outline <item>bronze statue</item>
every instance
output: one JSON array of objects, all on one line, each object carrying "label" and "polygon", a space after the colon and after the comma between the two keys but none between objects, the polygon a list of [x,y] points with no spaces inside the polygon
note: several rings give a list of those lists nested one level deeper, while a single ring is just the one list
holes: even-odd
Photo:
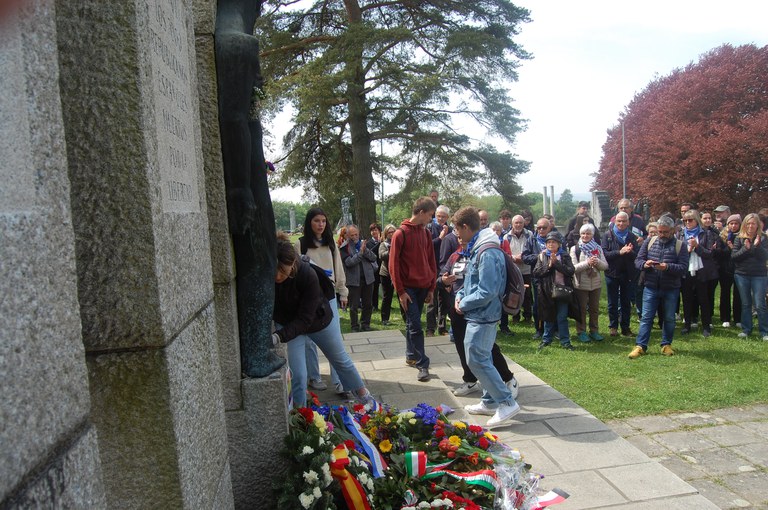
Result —
[{"label": "bronze statue", "polygon": [[254,87],[262,87],[258,41],[253,35],[254,24],[261,11],[262,2],[258,0],[219,0],[215,32],[215,53],[217,70],[219,119],[228,208],[229,228],[232,236],[235,256],[238,316],[242,367],[244,374],[249,377],[265,377],[284,365],[285,360],[276,354],[272,345],[271,332],[276,266],[276,237],[274,215],[268,187],[260,121],[249,114]]}]

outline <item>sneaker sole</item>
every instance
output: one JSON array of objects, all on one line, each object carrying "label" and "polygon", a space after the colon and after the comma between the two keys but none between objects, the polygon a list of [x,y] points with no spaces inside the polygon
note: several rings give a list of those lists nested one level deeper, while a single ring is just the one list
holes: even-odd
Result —
[{"label": "sneaker sole", "polygon": [[468,413],[472,415],[478,415],[491,416],[495,415],[495,409],[483,410],[484,411],[475,410],[471,410],[469,409],[465,406],[464,410]]},{"label": "sneaker sole", "polygon": [[455,390],[452,392],[454,396],[465,396],[476,392],[480,390],[479,385],[476,384],[476,385],[469,389],[464,391],[459,391]]}]

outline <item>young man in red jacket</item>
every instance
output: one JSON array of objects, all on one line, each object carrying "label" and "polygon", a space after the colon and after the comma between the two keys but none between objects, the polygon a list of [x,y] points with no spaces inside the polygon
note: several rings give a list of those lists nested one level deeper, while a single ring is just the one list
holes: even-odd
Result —
[{"label": "young man in red jacket", "polygon": [[436,264],[431,234],[424,227],[431,222],[436,208],[435,202],[429,197],[423,197],[416,200],[412,209],[412,218],[403,221],[392,237],[389,258],[389,270],[392,283],[407,319],[406,332],[406,363],[419,369],[417,380],[424,381],[429,379],[429,358],[426,354],[421,319],[424,304],[431,302],[436,284]]}]

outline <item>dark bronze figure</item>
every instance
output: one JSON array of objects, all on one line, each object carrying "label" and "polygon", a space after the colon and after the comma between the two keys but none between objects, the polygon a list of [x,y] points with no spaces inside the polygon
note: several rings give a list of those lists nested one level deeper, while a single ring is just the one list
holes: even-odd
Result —
[{"label": "dark bronze figure", "polygon": [[236,271],[237,300],[241,355],[243,373],[249,377],[264,377],[283,366],[286,360],[276,354],[272,345],[271,332],[276,266],[276,237],[274,215],[268,187],[260,121],[249,114],[254,87],[262,86],[258,41],[253,35],[254,24],[261,11],[261,0],[219,0],[215,33],[215,50],[218,86],[219,120],[227,196],[229,226],[233,241]]}]

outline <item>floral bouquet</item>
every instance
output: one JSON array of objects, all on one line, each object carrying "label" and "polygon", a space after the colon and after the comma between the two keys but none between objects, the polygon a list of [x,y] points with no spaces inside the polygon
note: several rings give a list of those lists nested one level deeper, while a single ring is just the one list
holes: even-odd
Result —
[{"label": "floral bouquet", "polygon": [[283,455],[289,465],[286,475],[276,489],[280,509],[347,508],[356,510],[379,509],[415,510],[428,508],[536,510],[565,498],[566,494],[559,490],[550,504],[537,497],[539,477],[530,475],[528,466],[518,451],[500,442],[497,437],[482,427],[448,419],[446,415],[453,411],[445,406],[433,407],[423,403],[402,412],[388,406],[323,406],[317,405],[292,411],[289,432],[286,437]]}]

